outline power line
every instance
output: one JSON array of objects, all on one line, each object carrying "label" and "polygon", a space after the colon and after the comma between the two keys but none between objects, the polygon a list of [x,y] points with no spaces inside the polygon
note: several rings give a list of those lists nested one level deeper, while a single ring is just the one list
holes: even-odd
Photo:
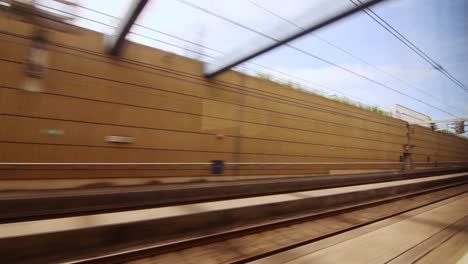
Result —
[{"label": "power line", "polygon": [[[346,115],[346,114],[335,112],[322,108],[320,108],[315,106],[313,107],[309,107],[309,108],[318,110],[319,111],[339,114],[342,115]],[[373,122],[380,123],[382,122],[372,121],[371,121],[370,120],[357,117],[353,117],[356,118],[366,120]],[[273,96],[266,96],[274,99],[279,99],[281,98],[276,98]],[[14,34],[15,36],[20,37],[26,37],[23,35],[18,35]],[[69,46],[62,46],[58,45],[61,47],[72,48]],[[2,34],[10,34],[12,33],[0,32]],[[179,75],[183,75],[180,72],[175,74]],[[135,61],[129,60],[130,61],[133,63],[135,63]],[[256,97],[258,97],[254,95],[252,95],[250,96]],[[224,84],[224,86],[231,87],[229,86]],[[129,67],[129,69],[135,69],[130,67]],[[261,93],[257,93],[257,94],[262,95]],[[328,122],[326,121],[319,121],[322,122]],[[85,57],[79,56],[77,56],[83,58]],[[60,52],[62,51],[59,51],[55,50],[55,51]],[[65,52],[63,53],[70,54],[66,52]],[[144,72],[146,71],[138,70]],[[254,94],[255,94],[255,92],[251,92]],[[383,124],[388,124],[386,123],[382,123]],[[231,84],[233,83],[229,83],[227,84]],[[253,88],[253,90],[257,90],[255,89]],[[270,100],[272,99],[268,99],[266,100]],[[302,117],[304,116],[300,116],[298,117]],[[308,106],[307,103],[306,106]],[[7,41],[9,40],[4,40]],[[242,87],[245,88],[247,87]],[[266,109],[261,109],[264,110]],[[385,132],[380,132],[383,133]]]},{"label": "power line", "polygon": [[[311,84],[334,92],[339,93],[352,98],[355,98],[368,104],[374,104],[369,102],[368,101],[358,97],[341,92],[332,88],[327,87],[321,84],[320,84],[289,74],[258,63],[252,62],[246,62],[248,63],[269,70],[273,72],[279,73],[294,79],[303,81]],[[224,55],[225,53],[221,51],[202,45],[170,34],[139,24],[134,24],[145,29],[169,36],[182,41],[199,46],[218,53]],[[248,68],[244,66],[239,66],[258,73],[258,71]],[[149,38],[161,42],[159,40],[142,35],[138,34],[142,37]],[[214,59],[216,57],[208,56]],[[137,33],[132,32],[133,34],[137,34]],[[200,54],[206,56],[205,54]]]},{"label": "power line", "polygon": [[[202,45],[198,43],[181,38],[162,31],[137,23],[134,23],[134,25],[145,29],[151,31],[177,39],[203,48],[209,50],[214,51],[212,52],[222,53],[224,53],[220,51],[203,45]],[[77,6],[81,8],[90,11],[109,17],[115,19],[119,19],[118,17],[90,8],[83,6],[79,5]]]},{"label": "power line", "polygon": [[216,59],[216,57],[200,52],[189,49],[186,48],[175,44],[164,41],[151,37],[145,35],[132,31],[131,31],[128,33],[141,37],[158,42],[174,47],[191,52],[197,54],[213,59]]},{"label": "power line", "polygon": [[88,10],[93,12],[96,13],[112,18],[116,19],[120,19],[116,16],[114,16],[107,13],[102,12],[98,10],[89,8],[85,6],[79,4],[75,5],[82,9]]},{"label": "power line", "polygon": [[[354,58],[372,67],[377,70],[390,76],[427,95],[434,99],[438,100],[433,96],[426,92],[412,85],[398,77],[383,70],[371,64],[356,56],[350,52],[336,45],[325,39],[320,37],[315,34],[310,33],[315,37],[328,44],[336,48]],[[218,51],[191,41],[186,40],[142,25],[135,22],[135,25],[143,28],[187,42],[216,52],[220,52]],[[463,86],[462,88],[466,90],[463,84],[457,80],[440,65],[433,61],[430,57],[426,55],[430,60],[429,63],[436,69],[440,71],[450,79],[457,82]],[[251,3],[262,9],[267,12],[299,28],[303,28],[295,23],[282,17],[271,11],[250,0],[247,0]],[[79,5],[80,8],[84,9],[109,17],[116,19],[120,19],[118,17],[93,9]],[[243,25],[232,20],[228,21],[250,31],[252,30],[243,26]],[[260,34],[263,36],[268,37],[260,32],[256,31],[255,33]],[[185,1],[181,1],[185,4],[191,4],[191,3]],[[419,50],[417,47],[408,40],[408,42],[415,46],[415,48]],[[391,27],[391,26],[382,19],[384,23]],[[217,16],[217,14],[211,12],[212,15]],[[93,21],[100,24],[104,24],[97,21]],[[352,0],[349,1],[356,5]],[[192,4],[192,8],[196,6]],[[406,39],[403,35],[399,34],[404,38]],[[374,18],[368,14],[371,18],[375,19]],[[369,11],[373,12],[372,10],[368,9]],[[219,16],[220,19],[224,19]],[[84,17],[76,16],[82,18]],[[376,22],[380,24],[377,20]],[[390,30],[389,32],[393,34]],[[384,28],[386,27],[382,25]],[[377,14],[374,15],[378,16]]]},{"label": "power line", "polygon": [[219,53],[224,53],[220,51],[206,46],[192,41],[188,40],[172,35],[168,33],[163,32],[150,27],[145,26],[140,24],[135,23],[135,26],[137,26],[153,32],[168,36],[191,44],[196,46],[201,47],[208,50]]},{"label": "power line", "polygon": [[[461,84],[461,88],[465,89],[466,88],[463,83],[462,83],[454,77],[447,71],[441,65],[435,61],[412,42],[408,39],[392,26],[381,17],[368,7],[368,11],[371,13],[392,30],[399,36],[407,43],[413,47],[418,51],[418,55],[425,59],[432,66],[437,70],[441,72],[449,78],[456,82],[456,84],[460,86]],[[356,0],[359,2],[362,4],[361,0]]]},{"label": "power line", "polygon": [[[396,92],[426,105],[453,116],[458,117],[446,111],[417,99],[369,78],[365,76],[352,71],[339,65],[333,63],[317,56],[295,47],[288,44],[288,46],[300,52],[313,57],[327,63],[353,74],[370,81],[392,90]],[[295,79],[301,80],[306,82],[344,95],[350,97],[355,98],[361,101],[372,104],[366,100],[355,96],[350,95],[328,87],[282,72],[257,63],[249,62],[247,63],[253,64],[271,71],[276,72]],[[188,49],[174,44],[140,34],[135,32],[130,32],[132,34],[178,48],[204,56],[211,58],[215,57],[206,54]],[[206,48],[219,53],[224,54],[223,52],[180,38],[167,33],[166,33],[138,24],[137,26],[160,33],[190,43]],[[76,15],[74,16],[87,20],[114,28],[115,26],[85,17]],[[79,6],[79,7],[107,16],[113,18],[117,18],[117,17],[92,9],[85,7]],[[42,6],[71,15],[75,15],[68,12],[43,5]],[[223,19],[223,16],[216,14],[216,17]],[[242,27],[250,31],[250,28],[244,25]],[[240,66],[248,69],[258,73],[258,71],[250,69],[244,66]],[[230,20],[237,25],[241,25],[240,23]],[[258,32],[264,36],[268,37],[265,33]],[[176,0],[182,3],[186,1]],[[192,4],[194,8],[199,7]],[[216,13],[210,12],[214,15]]]},{"label": "power line", "polygon": [[[343,95],[347,97],[353,98],[370,105],[377,105],[359,97],[348,94],[326,86],[322,84],[320,84],[286,73],[258,63],[252,62],[246,62],[248,63],[268,70],[274,72],[278,73],[293,79],[302,81],[318,87],[338,93]],[[192,41],[187,40],[159,30],[139,24],[135,23],[136,26],[164,35],[192,44],[223,55],[226,54],[223,52]],[[210,58],[215,60],[215,57],[199,52],[188,49],[183,47],[154,38],[132,31],[130,33],[138,36],[162,43],[168,45],[172,46]],[[118,19],[117,17],[100,11],[79,5],[78,7],[112,18]],[[85,19],[115,28],[115,26],[90,19],[81,16],[79,17]],[[244,66],[239,67],[252,71],[256,73],[262,73],[260,72]],[[284,81],[289,81],[284,79],[276,77],[278,79]]]},{"label": "power line", "polygon": [[[136,32],[130,31],[129,34],[131,34],[152,40],[158,42],[171,46],[178,48],[195,53],[214,59],[216,58],[216,57],[205,54],[195,51],[164,41],[144,35]],[[78,15],[65,11],[55,8],[51,7],[41,4],[36,4],[36,5],[66,14],[74,16],[82,19],[102,25],[112,28],[116,28],[116,26],[96,20],[86,17]],[[148,27],[140,26],[147,29],[152,30],[165,35],[194,44],[196,44],[196,43],[185,40],[182,39],[163,32],[152,29]],[[79,5],[77,6],[100,14],[108,16],[108,17],[117,18],[117,17],[92,9],[83,7]]]},{"label": "power line", "polygon": [[[381,17],[369,8],[362,9],[362,11],[368,15],[372,19],[399,40],[406,46],[409,48],[428,63],[435,69],[443,74],[450,80],[465,91],[468,92],[468,90],[465,85],[458,80],[452,75],[441,65],[435,61],[412,42],[387,22]],[[352,0],[348,0],[356,6],[360,5]],[[359,0],[355,0],[361,4],[364,4]]]},{"label": "power line", "polygon": [[[43,4],[37,3],[33,4],[42,7],[59,12],[83,19],[86,20],[102,25],[112,27],[116,27],[109,24],[96,20],[82,16],[56,8],[51,7]],[[81,7],[80,5],[79,7]]]},{"label": "power line", "polygon": [[[406,97],[447,114],[452,116],[457,117],[457,116],[446,111],[438,107],[432,105],[414,97],[404,93],[380,82],[372,79],[366,76],[353,71],[316,55],[292,45],[288,44],[284,44],[284,45],[305,55],[309,56],[340,69],[354,75],[385,88],[393,91]],[[209,14],[222,20],[242,28],[246,30],[257,34],[274,41],[278,42],[278,40],[264,33],[249,27],[233,20],[218,14],[199,6],[184,0],[175,0],[181,3],[203,12]]]},{"label": "power line", "polygon": [[[309,33],[313,36],[323,42],[335,48],[357,60],[371,67],[380,72],[392,77],[393,78],[422,93],[436,100],[441,104],[444,105],[439,99],[425,91],[396,76],[395,75],[383,70],[359,57],[339,46],[313,33]],[[261,5],[251,0],[247,0],[248,2],[269,14],[299,29],[304,30],[305,28],[290,20],[285,18],[280,15]]]},{"label": "power line", "polygon": [[[311,84],[322,88],[328,90],[341,94],[348,97],[354,98],[367,104],[374,105],[374,104],[366,100],[337,90],[305,79],[280,71],[264,65],[253,62],[246,62],[248,63],[268,70],[274,72],[281,74],[285,76]],[[211,58],[211,59],[215,59],[216,57],[192,50],[173,44],[150,37],[131,31],[130,33],[138,36],[159,42],[168,45],[183,49],[197,54]],[[158,32],[163,34],[192,44],[196,44],[201,47],[217,52],[222,55],[226,54],[225,53],[193,42],[188,40],[183,39],[179,37],[150,28],[144,26],[144,28]],[[256,73],[262,73],[258,71],[241,65],[240,67],[252,71]],[[285,79],[279,78],[277,79],[284,81],[289,81]]]},{"label": "power line", "polygon": [[294,79],[298,80],[323,88],[337,93],[342,94],[349,97],[354,98],[371,105],[376,105],[366,100],[337,90],[308,80],[304,79],[300,77],[289,74],[282,71],[277,70],[270,67],[266,66],[253,62],[246,62],[257,66],[258,66],[271,71],[274,72],[287,76]]},{"label": "power line", "polygon": [[[340,126],[349,127],[372,131],[386,134],[400,136],[400,135],[364,128],[359,127],[350,125],[346,125],[336,122],[326,121],[319,119],[312,118],[305,116],[282,112],[280,112],[270,109],[266,109],[228,102],[220,100],[214,99],[209,99],[201,97],[194,95],[187,95],[190,96],[230,104],[255,109],[293,116],[316,121],[324,123],[328,123]],[[62,72],[80,75],[83,76],[121,83],[132,85],[139,87],[160,90],[160,89],[149,86],[121,81],[109,79],[81,73],[66,71],[60,69],[54,68],[50,68],[50,69]],[[88,58],[84,56],[64,51],[54,50],[55,51],[61,53],[79,57],[79,58],[91,60],[104,62],[105,61]],[[82,49],[66,45],[62,45],[55,43],[58,47],[62,47],[74,50],[78,50],[83,51]],[[14,34],[7,32],[0,32],[3,34],[11,35],[22,38],[26,38],[29,36],[23,35]],[[315,109],[319,111],[333,113],[339,114],[335,112],[316,107],[310,107],[311,109]],[[359,117],[352,117],[354,118],[382,124],[391,125],[389,124],[371,120]],[[27,44],[1,38],[2,41],[13,42],[22,45],[27,45]],[[0,59],[4,61],[22,64],[23,62],[5,59]],[[143,70],[125,66],[126,68],[136,70],[142,72],[148,72]],[[186,95],[186,94],[178,92],[163,90],[170,93]],[[182,75],[180,72],[176,75]],[[124,67],[123,65],[119,65],[117,66]],[[173,76],[168,78],[174,78]],[[255,97],[255,95],[249,95]],[[303,131],[309,131],[308,129]]]}]

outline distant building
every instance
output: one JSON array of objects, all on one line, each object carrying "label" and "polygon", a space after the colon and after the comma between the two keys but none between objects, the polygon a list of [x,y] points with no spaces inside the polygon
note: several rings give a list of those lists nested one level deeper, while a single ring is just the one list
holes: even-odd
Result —
[{"label": "distant building", "polygon": [[[395,107],[395,117],[411,123],[427,122],[432,120],[430,116],[420,113],[411,109],[398,104],[396,104]],[[421,126],[430,127],[431,127],[431,123],[428,123],[424,124],[420,124]]]}]

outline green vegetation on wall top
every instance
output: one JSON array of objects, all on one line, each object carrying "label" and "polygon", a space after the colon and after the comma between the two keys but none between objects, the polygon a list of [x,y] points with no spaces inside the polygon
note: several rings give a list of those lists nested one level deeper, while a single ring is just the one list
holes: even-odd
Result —
[{"label": "green vegetation on wall top", "polygon": [[281,81],[276,79],[272,76],[268,74],[262,73],[257,73],[256,77],[261,79],[270,81],[288,87],[292,89],[322,97],[335,101],[345,104],[360,108],[366,110],[383,115],[384,116],[392,117],[392,113],[388,111],[383,110],[377,106],[371,106],[348,98],[343,96],[331,95],[333,96],[327,96],[324,92],[304,86],[300,84],[290,81]]}]

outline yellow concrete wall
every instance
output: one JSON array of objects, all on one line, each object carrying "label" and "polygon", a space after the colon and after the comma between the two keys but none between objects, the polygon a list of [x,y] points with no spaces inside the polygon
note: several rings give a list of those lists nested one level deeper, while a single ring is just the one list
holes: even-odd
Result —
[{"label": "yellow concrete wall", "polygon": [[410,145],[415,145],[411,151],[414,157],[413,162],[425,162],[430,161],[439,163],[438,166],[446,166],[448,161],[457,162],[466,162],[468,158],[468,140],[439,132],[435,132],[428,128],[415,125],[411,125],[409,131],[409,137],[408,141]]},{"label": "yellow concrete wall", "polygon": [[[414,159],[420,161],[453,160],[465,160],[468,149],[467,140],[435,133],[416,127],[409,133],[405,122],[310,94],[290,89],[274,83],[230,71],[210,81],[202,77],[202,65],[196,61],[138,44],[128,43],[119,59],[105,55],[102,34],[77,28],[73,34],[54,32],[50,35],[48,68],[43,81],[44,93],[30,93],[21,89],[29,46],[30,26],[2,15],[0,19],[0,124],[0,162],[207,162],[214,159],[239,162],[399,162],[405,143],[415,144]],[[236,175],[290,174],[319,173],[327,172],[330,166],[284,166],[273,168],[266,166],[229,167],[226,173]],[[209,175],[209,167],[189,168],[182,167],[142,170],[137,176],[176,176]],[[107,143],[104,139],[108,135],[130,136],[136,140],[131,144]],[[399,165],[353,166],[333,167],[356,169],[399,168]],[[33,171],[34,177],[67,177],[59,173]],[[43,129],[57,129],[63,131],[63,135],[49,135],[42,133]],[[9,171],[5,177],[22,177],[23,173]],[[216,139],[215,134],[225,134],[225,139]],[[117,174],[103,172],[102,177]]]}]

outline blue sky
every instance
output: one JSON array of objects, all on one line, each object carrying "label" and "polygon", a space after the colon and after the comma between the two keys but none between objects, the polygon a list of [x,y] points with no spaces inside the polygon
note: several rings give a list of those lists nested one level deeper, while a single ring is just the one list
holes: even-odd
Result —
[{"label": "blue sky", "polygon": [[[305,36],[291,43],[295,46],[361,74],[460,117],[468,117],[468,94],[450,81],[363,13],[359,13],[342,21]],[[389,0],[371,9],[377,13],[441,65],[464,84],[468,86],[468,0]],[[434,119],[452,118],[452,116],[403,96],[359,77],[300,53],[288,47],[281,47],[252,61],[306,80],[306,82],[285,76],[248,63],[243,66],[297,82],[314,89],[322,90],[328,95],[339,94],[310,83],[316,83],[349,94],[387,110],[393,110],[395,104],[400,104],[430,116]],[[173,0],[152,0],[136,23],[228,53],[242,49],[257,42],[259,37],[255,34]],[[247,0],[186,0],[190,2],[262,32],[275,36],[283,29],[293,26],[259,8]],[[348,0],[250,0],[264,7],[299,25],[305,25],[307,21],[323,14],[325,10],[331,10],[352,5]],[[80,0],[79,4],[122,18],[131,0],[98,1]],[[134,25],[132,31],[186,48],[216,56],[220,54]],[[130,40],[194,58],[212,61],[199,55],[152,40],[129,34]],[[82,9],[78,9],[80,15],[107,23],[116,24],[117,20]],[[77,24],[99,31],[111,33],[111,28],[78,19]],[[320,40],[316,36],[336,45],[385,72],[380,71]]]}]

